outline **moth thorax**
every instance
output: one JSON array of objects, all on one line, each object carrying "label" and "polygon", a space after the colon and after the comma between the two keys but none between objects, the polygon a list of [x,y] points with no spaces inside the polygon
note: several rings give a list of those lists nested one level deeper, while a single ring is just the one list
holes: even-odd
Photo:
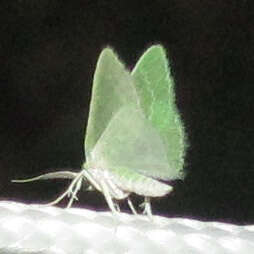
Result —
[{"label": "moth thorax", "polygon": [[104,192],[103,187],[104,185],[107,190],[112,198],[117,199],[125,199],[129,194],[129,192],[124,191],[117,186],[116,181],[117,181],[114,175],[109,171],[104,169],[98,168],[88,168],[90,169],[86,169],[96,183],[96,184],[100,186],[101,189],[98,191]]}]

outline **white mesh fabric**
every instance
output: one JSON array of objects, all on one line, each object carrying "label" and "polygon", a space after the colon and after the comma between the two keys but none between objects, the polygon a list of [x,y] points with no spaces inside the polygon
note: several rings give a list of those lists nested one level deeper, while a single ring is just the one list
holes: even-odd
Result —
[{"label": "white mesh fabric", "polygon": [[149,221],[146,216],[136,216],[123,213],[117,218],[112,216],[111,212],[99,212],[77,208],[63,209],[55,207],[50,207],[31,205],[6,201],[0,201],[0,254],[7,254],[83,254],[124,253],[128,254],[137,253],[156,254],[181,253],[196,254],[203,253],[207,254],[212,253],[220,254],[239,253],[254,253],[254,225],[246,226],[240,226],[229,224],[214,222],[203,222],[195,220],[179,218],[167,218],[154,216],[154,222]]}]

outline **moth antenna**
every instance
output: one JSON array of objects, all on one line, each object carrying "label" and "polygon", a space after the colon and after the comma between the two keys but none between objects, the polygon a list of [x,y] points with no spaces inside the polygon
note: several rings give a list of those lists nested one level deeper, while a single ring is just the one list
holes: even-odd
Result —
[{"label": "moth antenna", "polygon": [[54,179],[73,179],[79,174],[69,171],[61,171],[57,172],[54,172],[45,174],[35,177],[27,179],[13,180],[10,181],[12,182],[19,183],[23,183],[35,181],[41,180]]}]

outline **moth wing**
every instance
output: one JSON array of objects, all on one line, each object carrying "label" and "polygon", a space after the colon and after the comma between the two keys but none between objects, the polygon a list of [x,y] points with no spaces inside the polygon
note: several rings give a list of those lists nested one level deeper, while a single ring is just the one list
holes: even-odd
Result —
[{"label": "moth wing", "polygon": [[89,161],[90,159],[91,152],[105,130],[114,115],[122,106],[132,104],[137,104],[138,99],[131,75],[125,68],[111,48],[106,48],[101,53],[98,60],[94,77],[92,92],[92,96],[90,104],[90,109],[85,140],[85,148],[86,160]]},{"label": "moth wing", "polygon": [[[124,106],[117,112],[110,122],[98,141],[92,152],[92,165],[90,166],[108,170],[113,169],[113,170],[117,169],[126,168],[145,175],[153,176],[155,171],[157,177],[162,178],[167,177],[170,170],[168,163],[167,155],[164,143],[156,129],[151,125],[150,121],[146,119],[142,111],[137,106]],[[118,174],[128,174],[124,170]],[[130,179],[134,180],[132,175],[128,173]],[[176,172],[173,170],[171,176]]]},{"label": "moth wing", "polygon": [[[165,151],[169,166],[169,170],[163,174],[162,178],[166,180],[169,179],[181,178],[184,176],[182,171],[186,147],[184,128],[180,115],[176,106],[174,87],[174,81],[171,75],[165,51],[162,46],[156,45],[149,48],[141,57],[137,63],[132,73],[135,83],[136,90],[140,100],[140,106],[142,109],[146,118],[158,132],[165,146]],[[154,177],[159,177],[162,173],[156,171],[157,169],[151,172],[146,170],[146,173]]]}]

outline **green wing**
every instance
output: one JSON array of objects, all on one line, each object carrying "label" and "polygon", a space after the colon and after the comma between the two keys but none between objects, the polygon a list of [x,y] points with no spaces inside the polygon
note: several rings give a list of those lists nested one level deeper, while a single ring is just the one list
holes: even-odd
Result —
[{"label": "green wing", "polygon": [[[120,172],[123,167],[140,173],[145,175],[147,171],[151,172],[155,171],[157,176],[163,178],[168,171],[170,171],[165,146],[158,132],[145,117],[142,111],[136,106],[126,105],[117,112],[110,122],[92,151],[92,160],[91,167],[106,169],[110,171],[118,170],[120,175],[126,172]],[[174,170],[170,176],[174,177]]]},{"label": "green wing", "polygon": [[86,131],[85,144],[86,161],[89,162],[91,153],[94,147],[116,112],[118,112],[121,107],[128,104],[137,104],[138,99],[131,75],[125,68],[114,53],[111,48],[105,48],[102,52],[97,63],[93,84],[92,97],[90,104],[90,109],[88,122]]},{"label": "green wing", "polygon": [[182,177],[183,158],[185,149],[184,134],[183,126],[175,104],[175,100],[173,82],[170,76],[166,56],[162,47],[158,46],[152,46],[140,59],[131,75],[117,58],[111,49],[105,49],[100,56],[95,72],[91,103],[85,143],[87,162],[87,167],[98,167],[107,170],[114,170],[122,168],[127,168],[138,172],[144,175],[162,179],[174,179]]},{"label": "green wing", "polygon": [[[163,176],[162,179],[171,179],[184,177],[182,170],[184,162],[184,158],[186,147],[184,129],[184,127],[175,103],[174,82],[169,70],[166,54],[162,46],[157,45],[149,48],[139,60],[132,72],[132,76],[134,77],[136,88],[139,98],[141,107],[146,117],[158,132],[162,139],[165,145],[169,168],[168,172],[163,172]],[[162,172],[156,169],[152,170],[146,170],[144,174],[154,177],[160,177]],[[156,148],[154,150],[155,153]]]}]

